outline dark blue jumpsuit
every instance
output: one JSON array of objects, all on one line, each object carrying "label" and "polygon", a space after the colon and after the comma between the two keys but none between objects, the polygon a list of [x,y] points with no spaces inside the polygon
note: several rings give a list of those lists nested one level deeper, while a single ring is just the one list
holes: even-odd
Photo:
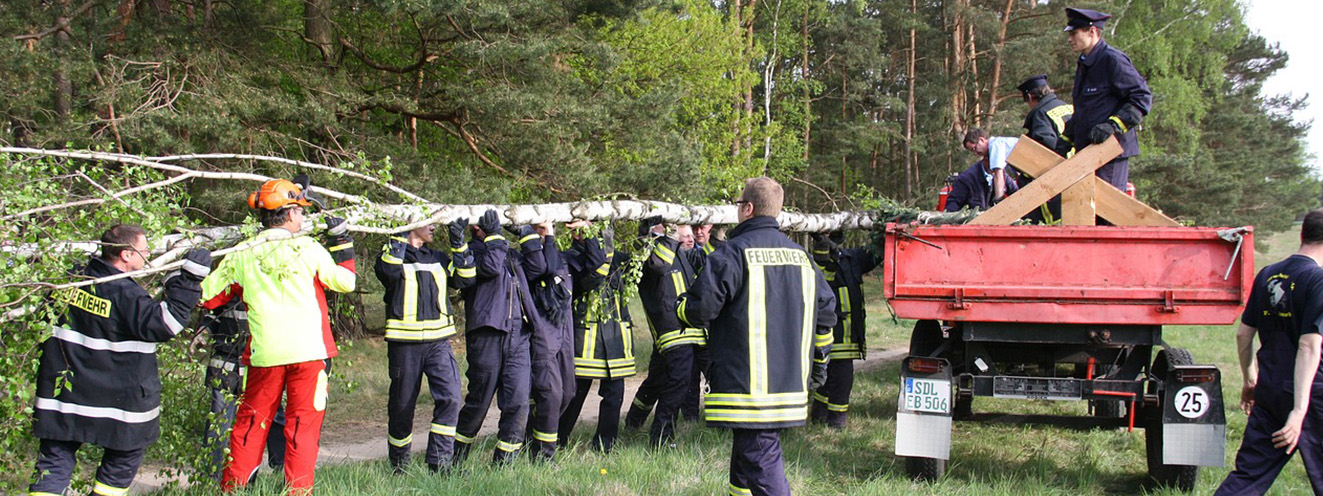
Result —
[{"label": "dark blue jumpsuit", "polygon": [[510,462],[523,446],[531,384],[531,365],[530,350],[531,328],[524,313],[534,306],[528,281],[540,278],[546,269],[540,236],[533,234],[518,240],[519,250],[514,250],[502,235],[488,233],[484,240],[472,240],[470,244],[477,270],[477,284],[464,290],[466,313],[466,349],[468,389],[458,421],[454,462],[459,463],[465,459],[483,423],[492,399],[495,395],[500,415],[494,461],[498,463]]},{"label": "dark blue jumpsuit", "polygon": [[[1235,462],[1235,468],[1226,478],[1215,494],[1221,496],[1264,494],[1293,455],[1273,446],[1272,434],[1283,427],[1293,406],[1294,370],[1299,338],[1307,333],[1319,333],[1323,320],[1323,269],[1311,258],[1298,254],[1260,270],[1241,320],[1244,324],[1257,329],[1261,345],[1257,354],[1258,376],[1254,393],[1255,404],[1248,419],[1243,440]],[[1300,453],[1315,494],[1323,494],[1323,440],[1320,435],[1323,424],[1323,375],[1316,374],[1312,388],[1309,409],[1303,424],[1296,451]]]},{"label": "dark blue jumpsuit", "polygon": [[[1127,104],[1134,106],[1142,115],[1147,115],[1151,108],[1152,94],[1145,79],[1136,70],[1126,54],[1100,40],[1089,55],[1079,57],[1072,94],[1074,113],[1068,122],[1064,135],[1076,150],[1082,149],[1091,143],[1090,134],[1094,127],[1111,119]],[[1135,129],[1129,129],[1117,138],[1123,149],[1120,156],[1098,169],[1097,176],[1124,191],[1126,187],[1129,171],[1128,158],[1139,155],[1139,148]],[[1064,147],[1058,147],[1060,153]]]},{"label": "dark blue jumpsuit", "polygon": [[545,236],[543,240],[543,252],[547,267],[544,276],[531,282],[536,311],[529,313],[534,330],[531,339],[532,378],[532,403],[528,428],[531,451],[536,459],[549,460],[553,458],[558,444],[558,430],[560,418],[575,394],[573,317],[571,305],[573,286],[569,267],[565,262],[553,236]]}]

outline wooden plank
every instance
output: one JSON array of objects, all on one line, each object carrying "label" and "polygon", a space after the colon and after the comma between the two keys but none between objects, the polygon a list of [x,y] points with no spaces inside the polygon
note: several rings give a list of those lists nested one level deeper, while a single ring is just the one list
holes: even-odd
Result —
[{"label": "wooden plank", "polygon": [[[1118,226],[1179,226],[1179,223],[1153,208],[1117,189],[1101,179],[1094,176],[1095,189],[1094,200],[1096,215]],[[1039,177],[1056,165],[1064,161],[1060,156],[1028,137],[1022,136],[1007,161],[1021,171],[1033,177]]]},{"label": "wooden plank", "polygon": [[1062,194],[1062,225],[1069,226],[1090,226],[1095,225],[1096,214],[1094,201],[1096,186],[1096,182],[1086,178],[1067,188]]},{"label": "wooden plank", "polygon": [[1048,200],[1064,191],[1068,187],[1092,175],[1100,167],[1121,154],[1123,150],[1116,139],[1113,137],[1104,143],[1087,147],[1049,170],[1033,182],[974,219],[970,224],[977,225],[1009,225]]}]

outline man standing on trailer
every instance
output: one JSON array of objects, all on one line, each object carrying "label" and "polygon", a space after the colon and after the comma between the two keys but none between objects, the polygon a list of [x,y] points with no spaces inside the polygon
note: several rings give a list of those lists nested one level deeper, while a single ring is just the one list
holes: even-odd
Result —
[{"label": "man standing on trailer", "polygon": [[827,282],[815,267],[807,252],[780,232],[776,217],[782,209],[783,187],[768,177],[748,179],[736,209],[740,224],[731,231],[729,241],[711,254],[693,286],[678,301],[677,314],[687,325],[709,328],[711,385],[706,397],[705,417],[709,425],[734,431],[728,493],[734,495],[790,495],[781,454],[780,429],[804,425],[808,417],[809,390],[818,388],[825,377],[833,327],[836,322],[835,299]]},{"label": "man standing on trailer", "polygon": [[1056,149],[1061,156],[1067,156],[1070,150],[1079,150],[1089,145],[1102,143],[1115,135],[1123,149],[1122,154],[1097,170],[1096,175],[1124,192],[1129,172],[1128,158],[1140,154],[1136,130],[1151,108],[1152,94],[1145,79],[1137,72],[1128,56],[1102,39],[1102,29],[1111,15],[1088,9],[1067,8],[1068,25],[1064,29],[1068,34],[1068,42],[1071,50],[1080,53],[1077,65],[1072,96],[1075,114],[1067,123],[1066,130]]},{"label": "man standing on trailer", "polygon": [[[1241,406],[1249,415],[1243,440],[1235,462],[1235,468],[1225,479],[1215,494],[1221,496],[1264,494],[1298,448],[1314,493],[1323,494],[1323,397],[1323,378],[1319,374],[1321,337],[1320,328],[1323,322],[1323,209],[1316,209],[1306,215],[1301,228],[1301,246],[1295,254],[1260,271],[1255,280],[1237,334],[1238,353],[1243,379]],[[1256,333],[1262,345],[1255,356],[1252,348]]]}]

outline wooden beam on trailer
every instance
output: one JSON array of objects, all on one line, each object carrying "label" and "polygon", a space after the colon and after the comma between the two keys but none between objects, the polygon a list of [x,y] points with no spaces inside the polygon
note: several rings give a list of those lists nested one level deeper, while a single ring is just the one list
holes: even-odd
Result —
[{"label": "wooden beam on trailer", "polygon": [[[1100,178],[1093,176],[1094,188],[1094,204],[1097,216],[1119,226],[1179,226],[1180,224],[1157,210],[1126,194]],[[1007,160],[1018,170],[1033,177],[1040,177],[1052,168],[1064,161],[1059,155],[1026,136],[1022,136]]]},{"label": "wooden beam on trailer", "polygon": [[1051,168],[1031,183],[975,218],[970,224],[975,225],[1009,225],[1074,184],[1094,174],[1097,169],[1121,154],[1123,150],[1116,139],[1113,137],[1101,144],[1089,146],[1079,151],[1072,157]]}]

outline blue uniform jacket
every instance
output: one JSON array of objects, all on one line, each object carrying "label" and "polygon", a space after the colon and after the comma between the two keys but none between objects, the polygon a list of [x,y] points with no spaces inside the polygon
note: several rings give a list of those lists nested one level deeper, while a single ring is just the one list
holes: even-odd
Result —
[{"label": "blue uniform jacket", "polygon": [[543,275],[546,269],[541,237],[536,235],[527,236],[520,244],[521,251],[513,251],[503,236],[489,234],[484,241],[472,240],[469,245],[477,270],[476,283],[463,291],[466,309],[466,332],[486,327],[508,332],[521,330],[525,309],[534,308],[528,281],[537,279]]},{"label": "blue uniform jacket", "polygon": [[[1074,107],[1074,114],[1068,124],[1066,134],[1078,150],[1091,143],[1089,133],[1096,125],[1105,122],[1119,111],[1124,104],[1130,103],[1146,116],[1150,112],[1152,100],[1152,94],[1144,78],[1136,70],[1126,54],[1100,40],[1088,56],[1081,56],[1078,60],[1072,96]],[[1118,138],[1123,150],[1121,158],[1136,156],[1139,150],[1135,129],[1130,129]]]},{"label": "blue uniform jacket", "polygon": [[[972,209],[976,208],[985,210],[991,207],[993,194],[992,186],[988,184],[983,168],[983,159],[976,162],[956,177],[952,182],[952,190],[948,193],[945,211],[950,212],[956,212],[967,206]],[[1006,192],[1008,196],[1018,190],[1018,185],[1009,172],[1006,181]]]}]

